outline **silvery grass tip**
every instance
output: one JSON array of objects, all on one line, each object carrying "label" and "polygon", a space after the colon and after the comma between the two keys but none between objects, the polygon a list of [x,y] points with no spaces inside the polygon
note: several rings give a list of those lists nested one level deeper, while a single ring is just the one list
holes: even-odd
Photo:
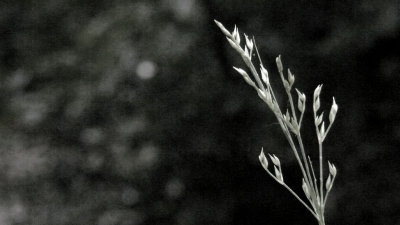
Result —
[{"label": "silvery grass tip", "polygon": [[[323,146],[322,145],[334,122],[338,111],[338,105],[333,97],[328,119],[329,123],[325,123],[324,118],[324,113],[319,113],[321,105],[320,95],[322,90],[323,85],[321,84],[316,87],[313,94],[313,107],[314,123],[319,149],[319,174],[315,172],[310,158],[306,153],[304,145],[301,136],[301,130],[303,118],[306,108],[306,95],[298,89],[295,89],[297,93],[297,108],[295,106],[292,94],[292,88],[295,82],[295,75],[288,68],[286,75],[281,56],[276,57],[275,61],[279,75],[288,98],[290,105],[283,113],[277,100],[269,79],[269,72],[263,64],[254,39],[250,39],[246,34],[243,34],[245,42],[241,45],[241,35],[236,25],[231,33],[223,24],[216,20],[214,20],[216,24],[225,36],[230,45],[242,58],[249,72],[244,69],[237,67],[232,68],[241,75],[247,84],[254,88],[260,98],[266,103],[268,107],[274,114],[287,140],[296,159],[302,174],[301,184],[306,200],[306,202],[301,198],[284,182],[281,162],[277,156],[273,154],[268,154],[272,163],[273,171],[270,170],[268,160],[264,153],[264,149],[262,147],[259,157],[259,161],[266,172],[299,200],[311,213],[317,220],[320,225],[325,225],[325,219],[324,214],[326,201],[331,190],[337,174],[337,170],[334,164],[328,161],[328,166],[329,172],[328,177],[324,180]],[[259,63],[258,69],[253,63],[252,58],[254,51],[257,55]],[[319,181],[316,176],[319,175]]]}]

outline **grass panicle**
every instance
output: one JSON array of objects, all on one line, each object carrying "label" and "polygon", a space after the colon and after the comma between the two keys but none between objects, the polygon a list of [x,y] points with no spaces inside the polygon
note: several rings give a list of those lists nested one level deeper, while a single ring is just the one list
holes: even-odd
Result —
[{"label": "grass panicle", "polygon": [[[300,168],[302,176],[301,178],[302,188],[305,196],[305,200],[292,190],[284,181],[281,163],[278,157],[272,154],[268,154],[269,158],[265,155],[262,147],[259,157],[260,163],[267,173],[271,177],[284,187],[304,205],[317,220],[319,225],[325,225],[325,218],[324,216],[327,199],[335,180],[337,172],[335,165],[328,161],[328,166],[329,172],[328,177],[324,179],[323,143],[331,129],[336,117],[338,107],[334,97],[329,114],[328,121],[325,121],[323,112],[319,113],[321,105],[320,100],[320,96],[322,88],[322,84],[317,86],[313,94],[313,112],[315,129],[318,143],[319,157],[319,170],[317,175],[315,172],[310,158],[306,153],[301,134],[301,129],[304,115],[306,108],[306,95],[296,88],[297,98],[297,107],[295,107],[294,98],[292,94],[295,81],[295,76],[288,68],[286,75],[281,56],[276,57],[276,66],[288,99],[289,105],[284,114],[277,100],[269,79],[269,74],[262,62],[254,39],[249,39],[247,35],[243,34],[245,42],[241,43],[242,39],[239,30],[235,25],[233,32],[229,32],[221,22],[214,21],[226,37],[228,42],[234,50],[236,50],[242,58],[249,72],[241,68],[233,67],[256,92],[274,114],[288,142]],[[254,52],[257,54],[259,63],[258,69],[253,63],[252,56]],[[270,160],[273,164],[268,164]]]}]

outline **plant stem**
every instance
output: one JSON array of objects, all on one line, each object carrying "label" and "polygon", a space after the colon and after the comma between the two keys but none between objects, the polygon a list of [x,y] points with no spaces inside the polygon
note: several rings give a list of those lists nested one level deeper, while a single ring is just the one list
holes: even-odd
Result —
[{"label": "plant stem", "polygon": [[320,221],[320,219],[318,215],[301,199],[291,188],[284,183],[279,180],[268,170],[265,171],[274,179],[283,186],[293,195],[307,208],[318,221]]},{"label": "plant stem", "polygon": [[324,184],[323,179],[323,154],[322,141],[319,141],[319,152],[320,170],[320,200],[319,204],[320,208],[320,214],[319,212],[320,218],[319,222],[320,221],[323,222],[324,225],[324,199],[323,188]]}]

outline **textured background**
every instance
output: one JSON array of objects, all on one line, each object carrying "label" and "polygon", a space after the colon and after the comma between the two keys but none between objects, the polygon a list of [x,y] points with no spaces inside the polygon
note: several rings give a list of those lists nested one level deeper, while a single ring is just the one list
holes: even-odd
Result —
[{"label": "textured background", "polygon": [[[283,63],[296,74],[296,86],[310,95],[318,84],[323,83],[322,107],[329,111],[332,95],[336,97],[339,108],[337,120],[326,142],[325,156],[338,166],[338,176],[327,207],[327,224],[400,224],[400,171],[398,142],[400,138],[400,4],[398,0],[366,0],[356,1],[302,0],[298,1],[264,0],[241,1],[237,0],[123,0],[111,1],[31,0],[9,1],[0,2],[0,224],[71,225],[89,224],[110,225],[240,225],[317,224],[313,217],[286,191],[264,172],[257,159],[261,146],[268,152],[277,154],[283,163],[285,180],[301,193],[299,171],[273,116],[251,88],[232,70],[232,65],[243,67],[240,57],[230,47],[212,19],[218,19],[231,30],[236,23],[242,32],[254,35],[274,85],[280,85],[274,64],[275,56],[282,54]],[[304,138],[313,158],[316,152],[313,127],[304,126]],[[312,123],[311,114],[307,112],[305,122]]]}]

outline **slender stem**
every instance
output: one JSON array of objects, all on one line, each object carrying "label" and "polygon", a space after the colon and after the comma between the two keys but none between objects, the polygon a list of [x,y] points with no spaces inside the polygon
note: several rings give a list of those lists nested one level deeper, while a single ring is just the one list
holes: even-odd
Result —
[{"label": "slender stem", "polygon": [[259,86],[259,88],[263,91],[265,91],[265,88],[259,77],[259,75],[253,64],[249,58],[248,58],[244,55],[242,55],[242,57],[244,61],[248,67],[251,71],[252,74],[256,81]]},{"label": "slender stem", "polygon": [[[306,180],[308,180],[308,183],[313,190],[312,184],[311,177],[307,160],[305,154],[304,146],[302,142],[299,126],[298,127],[298,134],[296,135],[297,137],[298,143],[302,154],[303,160],[306,170],[307,173]],[[290,92],[290,88],[288,87],[289,88],[285,88],[289,100],[290,106],[292,112],[292,116],[293,116],[295,122],[299,125],[298,123],[295,109],[292,96]],[[282,82],[284,81],[284,77],[283,72],[279,72]],[[315,192],[314,189],[313,192]]]},{"label": "slender stem", "polygon": [[[307,183],[311,189],[311,191],[315,194],[316,194],[316,192],[312,182],[312,178],[311,176],[309,167],[305,152],[304,145],[302,141],[300,129],[300,123],[297,122],[297,118],[295,109],[292,96],[289,88],[286,88],[286,92],[289,99],[290,107],[291,107],[292,115],[294,119],[294,121],[298,124],[297,133],[296,138],[297,136],[297,141],[299,145],[301,152],[303,160],[304,166],[305,167],[307,176],[305,177],[307,182]],[[283,81],[283,75],[284,74],[280,73],[281,78]],[[302,112],[301,116],[301,120],[302,120],[303,114]],[[316,195],[311,195],[314,199]]]},{"label": "slender stem", "polygon": [[254,45],[258,58],[261,65],[263,65],[261,58],[259,53],[258,48],[256,44],[256,42],[254,36],[253,37],[253,41]]},{"label": "slender stem", "polygon": [[318,188],[317,184],[317,181],[315,173],[313,167],[312,162],[309,156],[308,155],[308,159],[312,174],[314,182],[314,184],[317,196],[319,196],[319,192],[317,186]]},{"label": "slender stem", "polygon": [[319,220],[318,216],[317,215],[303,200],[288,186],[284,183],[279,180],[268,170],[266,170],[269,175],[279,183],[283,186],[291,193],[308,209],[317,220]]},{"label": "slender stem", "polygon": [[280,124],[284,134],[287,139],[292,150],[296,158],[302,172],[303,176],[303,177],[307,177],[307,175],[298,153],[297,149],[294,143],[289,130],[287,127],[277,115],[277,119],[279,123]]},{"label": "slender stem", "polygon": [[295,121],[297,122],[297,118],[294,105],[292,96],[289,89],[287,91],[286,89],[287,96],[288,94],[289,101],[291,108],[292,114]]},{"label": "slender stem", "polygon": [[[278,121],[294,153],[303,174],[303,176],[307,178],[307,174],[304,168],[304,166],[301,160],[297,151],[297,149],[290,134],[289,130],[279,117],[278,115],[282,115],[282,114],[279,107],[278,108],[279,112],[276,115]],[[244,56],[242,56],[243,59],[251,71],[253,75],[256,79],[256,81],[260,86],[264,91],[265,89],[259,78],[259,75],[255,69],[254,65],[253,64],[249,59]],[[275,96],[271,86],[269,86],[271,92],[271,96],[275,99],[275,103],[276,101]]]},{"label": "slender stem", "polygon": [[317,191],[315,190],[317,187],[316,185],[314,188],[313,181],[312,176],[311,176],[309,167],[311,166],[308,162],[305,154],[304,143],[303,145],[302,139],[300,134],[300,130],[298,130],[299,135],[297,135],[297,140],[299,144],[301,151],[303,159],[306,165],[306,168],[309,181],[309,186],[310,184],[311,189],[315,195],[312,195],[315,199],[317,195],[318,197]]},{"label": "slender stem", "polygon": [[322,141],[319,141],[319,154],[320,172],[320,213],[322,218],[323,218],[324,210],[324,203],[323,186],[323,156]]},{"label": "slender stem", "polygon": [[331,123],[330,123],[326,131],[325,132],[324,137],[322,137],[323,139],[324,140],[330,130],[332,126],[333,122]]}]

